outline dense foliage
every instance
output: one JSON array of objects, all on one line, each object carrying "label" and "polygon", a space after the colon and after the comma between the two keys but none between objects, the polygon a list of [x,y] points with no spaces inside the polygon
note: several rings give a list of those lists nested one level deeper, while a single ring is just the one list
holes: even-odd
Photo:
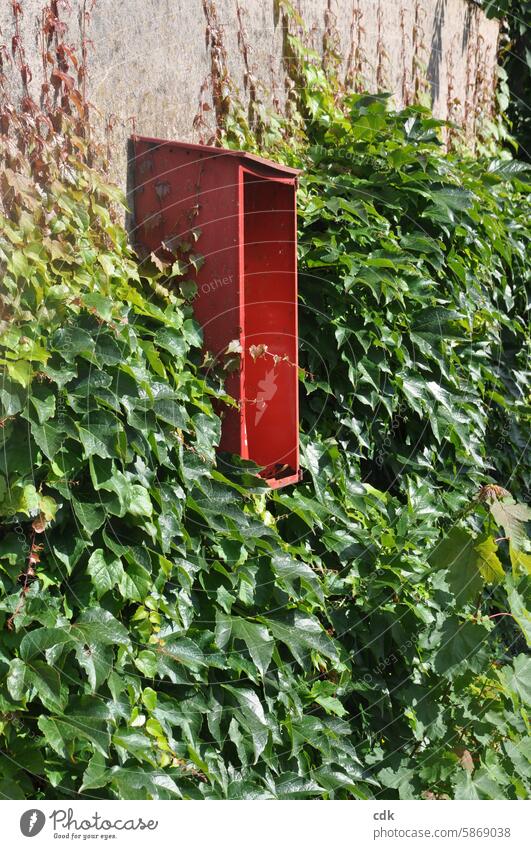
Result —
[{"label": "dense foliage", "polygon": [[501,19],[502,34],[505,42],[502,51],[502,65],[500,75],[505,92],[503,105],[510,123],[511,132],[518,144],[518,155],[522,160],[531,161],[531,51],[529,47],[529,33],[531,26],[531,0],[482,0],[482,5],[488,17]]},{"label": "dense foliage", "polygon": [[[0,791],[5,797],[196,798],[525,798],[531,790],[527,711],[531,698],[529,583],[528,509],[508,495],[524,498],[525,352],[526,172],[518,163],[460,161],[441,152],[437,123],[419,108],[388,114],[383,97],[338,97],[333,84],[293,40],[298,86],[286,145],[283,122],[273,122],[258,133],[266,150],[302,165],[300,247],[303,484],[267,493],[250,465],[236,461],[231,479],[217,468],[214,450],[221,425],[211,402],[225,395],[216,377],[201,368],[201,332],[193,318],[193,286],[182,273],[183,257],[170,267],[153,258],[139,267],[109,209],[118,196],[86,162],[85,143],[66,125],[31,157],[6,143],[0,246],[3,300],[1,320],[0,600]],[[226,127],[228,143],[256,147],[256,136],[238,115]]]}]

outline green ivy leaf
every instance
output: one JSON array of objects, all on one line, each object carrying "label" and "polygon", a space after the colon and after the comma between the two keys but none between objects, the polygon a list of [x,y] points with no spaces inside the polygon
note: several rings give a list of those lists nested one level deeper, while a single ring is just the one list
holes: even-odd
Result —
[{"label": "green ivy leaf", "polygon": [[275,639],[279,640],[288,646],[295,658],[303,665],[305,656],[312,649],[320,654],[333,660],[337,660],[337,651],[335,645],[315,618],[295,611],[285,614],[278,614],[274,617],[260,617],[261,621],[265,624]]},{"label": "green ivy leaf", "polygon": [[482,542],[478,551],[476,540],[465,530],[453,527],[449,534],[439,542],[429,557],[428,562],[433,569],[441,569],[446,570],[448,583],[458,605],[462,605],[472,599],[476,599],[483,586],[482,568],[485,569],[489,558],[488,544]]},{"label": "green ivy leaf", "polygon": [[13,658],[10,663],[6,682],[9,693],[15,701],[21,701],[26,690],[25,675],[26,677],[26,665],[20,658]]},{"label": "green ivy leaf", "polygon": [[87,566],[87,571],[91,578],[96,590],[99,598],[119,583],[124,573],[123,567],[120,559],[112,556],[100,549],[96,549],[90,556]]},{"label": "green ivy leaf", "polygon": [[531,614],[527,608],[524,597],[519,593],[517,588],[514,584],[512,579],[509,575],[506,580],[507,588],[507,596],[511,613],[521,629],[528,645],[531,647]]},{"label": "green ivy leaf", "polygon": [[455,616],[450,616],[445,622],[438,636],[438,648],[434,655],[434,668],[440,674],[452,679],[468,670],[477,671],[484,668],[488,652],[489,630],[482,625],[468,621],[462,622]]},{"label": "green ivy leaf", "polygon": [[108,611],[98,607],[93,607],[84,611],[72,626],[71,631],[77,641],[88,643],[111,645],[129,645],[130,639],[127,629]]},{"label": "green ivy leaf", "polygon": [[36,723],[43,734],[46,741],[59,756],[68,760],[70,756],[70,748],[72,743],[80,739],[87,740],[93,745],[95,750],[107,758],[110,740],[110,736],[103,723],[88,717],[41,716]]},{"label": "green ivy leaf", "polygon": [[86,674],[93,692],[97,691],[101,685],[108,679],[113,667],[114,654],[112,646],[106,645],[95,643],[81,645],[77,644],[75,650],[75,656],[77,661]]},{"label": "green ivy leaf", "polygon": [[525,523],[531,521],[531,509],[526,504],[515,502],[512,498],[507,498],[502,501],[494,499],[490,504],[490,510],[495,520],[504,530],[507,537],[509,538],[512,548],[517,551],[525,551],[524,547],[528,540]]},{"label": "green ivy leaf", "polygon": [[[238,617],[225,617],[221,619],[218,615],[216,632],[219,636],[219,628],[224,621],[228,621],[228,630],[234,638],[243,641],[253,662],[263,676],[266,672],[270,664],[274,647],[274,642],[267,629],[263,626]],[[225,644],[227,637],[227,626],[223,626],[223,636],[216,639],[219,645],[219,638]]]},{"label": "green ivy leaf", "polygon": [[10,378],[17,383],[19,383],[22,387],[27,388],[31,382],[33,374],[33,369],[31,363],[25,360],[21,360],[14,362],[6,361],[6,367]]},{"label": "green ivy leaf", "polygon": [[488,583],[494,583],[505,580],[505,573],[503,567],[497,553],[498,548],[492,536],[486,534],[477,539],[474,549],[478,556],[478,567],[484,579]]},{"label": "green ivy leaf", "polygon": [[120,592],[125,599],[136,601],[142,601],[146,596],[149,590],[151,579],[150,572],[138,563],[133,563],[128,565],[122,573],[119,582],[119,588]]},{"label": "green ivy leaf", "polygon": [[513,661],[513,667],[508,666],[503,669],[498,671],[498,676],[509,692],[520,699],[524,705],[531,706],[531,658],[520,653]]},{"label": "green ivy leaf", "polygon": [[35,688],[44,706],[51,711],[58,711],[62,712],[66,706],[68,696],[66,687],[62,683],[62,677],[59,669],[55,668],[40,660],[32,660],[31,664],[28,668],[27,673],[27,679]]}]

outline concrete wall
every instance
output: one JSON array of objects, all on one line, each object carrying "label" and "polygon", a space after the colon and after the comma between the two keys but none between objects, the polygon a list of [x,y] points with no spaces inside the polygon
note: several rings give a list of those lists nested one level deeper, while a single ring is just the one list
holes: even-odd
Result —
[{"label": "concrete wall", "polygon": [[[142,134],[192,141],[206,141],[215,128],[215,110],[212,95],[213,85],[229,80],[245,102],[253,89],[259,99],[282,109],[287,87],[282,61],[283,45],[282,20],[276,15],[274,0],[95,0],[59,0],[71,6],[62,12],[71,42],[79,48],[85,20],[86,34],[90,40],[88,94],[97,111],[99,124],[108,141],[115,175],[123,184],[126,168],[126,139],[133,129]],[[411,102],[419,93],[432,102],[436,116],[449,118],[466,127],[471,141],[478,121],[491,110],[495,81],[498,23],[487,19],[473,0],[294,0],[314,46],[321,54],[326,41],[342,56],[341,72],[352,87],[392,91],[396,106]],[[23,0],[22,36],[33,75],[30,87],[35,97],[39,97],[42,63],[38,41],[39,23],[45,0]],[[14,26],[10,0],[0,0],[0,27],[3,41],[10,46]],[[18,76],[13,74],[13,87],[18,85]]]}]

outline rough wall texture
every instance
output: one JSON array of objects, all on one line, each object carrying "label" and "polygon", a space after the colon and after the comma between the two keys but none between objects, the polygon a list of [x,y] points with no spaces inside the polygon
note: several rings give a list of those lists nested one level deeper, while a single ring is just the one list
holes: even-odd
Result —
[{"label": "rough wall texture", "polygon": [[[126,140],[133,129],[142,134],[192,141],[205,141],[213,132],[215,121],[213,90],[229,78],[244,101],[254,92],[265,103],[282,108],[286,91],[283,64],[283,29],[273,0],[85,0],[60,0],[62,18],[67,22],[70,42],[79,48],[84,37],[90,39],[88,93],[111,149],[114,175],[123,183],[126,170]],[[436,115],[464,126],[472,140],[478,123],[491,111],[496,78],[497,22],[487,20],[473,0],[300,0],[294,3],[304,21],[314,48],[322,53],[326,44],[342,56],[342,71],[352,88],[391,91],[397,106],[413,102],[419,96],[432,103]],[[45,0],[20,0],[23,11],[21,32],[33,77],[29,89],[39,98],[42,62],[37,34]],[[10,48],[13,31],[11,0],[0,0],[0,28],[3,40]],[[13,73],[13,86],[17,86],[17,75]]]}]

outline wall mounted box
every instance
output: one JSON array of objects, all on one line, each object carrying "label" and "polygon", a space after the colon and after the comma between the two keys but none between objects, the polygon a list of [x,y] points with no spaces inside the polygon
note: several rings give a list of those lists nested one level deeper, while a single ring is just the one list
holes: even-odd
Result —
[{"label": "wall mounted box", "polygon": [[194,313],[203,330],[205,348],[218,358],[223,356],[232,340],[240,340],[241,369],[227,378],[226,389],[239,403],[239,409],[227,407],[224,411],[220,449],[239,455],[263,467],[262,473],[271,487],[280,487],[300,480],[298,434],[298,371],[296,197],[298,171],[246,153],[231,150],[134,136],[132,140],[132,174],[134,205],[133,240],[141,250],[160,252],[163,243],[186,240],[192,228],[200,228],[198,249],[205,261],[196,275],[199,293],[194,300]]}]

